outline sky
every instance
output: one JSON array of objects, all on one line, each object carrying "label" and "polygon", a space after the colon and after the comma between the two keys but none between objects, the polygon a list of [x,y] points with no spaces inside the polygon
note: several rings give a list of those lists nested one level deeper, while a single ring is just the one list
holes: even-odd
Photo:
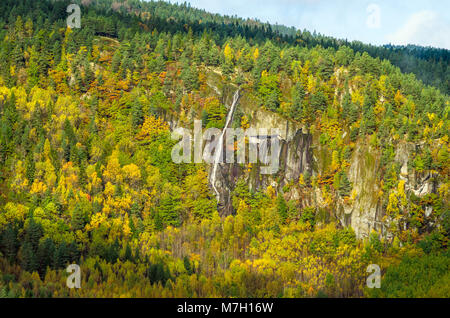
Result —
[{"label": "sky", "polygon": [[[342,39],[356,40],[377,45],[390,44],[388,43],[401,45],[412,44],[450,49],[450,0],[185,0],[193,7],[204,9],[209,12],[225,15],[236,15],[243,18],[256,18],[263,22],[276,23],[303,30],[316,31],[322,34]],[[184,1],[171,0],[171,4]]]}]

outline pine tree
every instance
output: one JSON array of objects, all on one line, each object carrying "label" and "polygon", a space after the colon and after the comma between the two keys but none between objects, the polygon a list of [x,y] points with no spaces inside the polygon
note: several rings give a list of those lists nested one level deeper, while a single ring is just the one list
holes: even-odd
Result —
[{"label": "pine tree", "polygon": [[160,231],[164,229],[164,225],[163,220],[160,213],[156,213],[154,218],[154,222],[155,230]]},{"label": "pine tree", "polygon": [[[82,189],[84,189],[88,181],[88,177],[86,173],[85,160],[85,158],[81,158],[80,159],[79,178],[79,185],[80,185]],[[81,157],[83,157],[84,151],[81,155]]]},{"label": "pine tree", "polygon": [[84,212],[82,210],[81,206],[77,203],[75,206],[74,210],[72,212],[71,224],[72,228],[74,231],[81,230],[83,229],[86,223],[85,218]]},{"label": "pine tree", "polygon": [[184,256],[183,260],[184,266],[188,275],[192,275],[193,271],[193,269],[191,265],[191,263],[188,257],[186,256]]},{"label": "pine tree", "polygon": [[137,261],[137,263],[141,261],[140,252],[139,247],[136,247],[134,254],[134,259],[136,263]]},{"label": "pine tree", "polygon": [[344,172],[342,172],[340,177],[339,186],[339,191],[342,197],[343,196],[348,196],[350,193],[352,185],[348,179],[347,174]]},{"label": "pine tree", "polygon": [[334,70],[334,64],[331,58],[328,54],[324,54],[319,60],[318,71],[319,75],[325,80],[328,81],[333,74]]},{"label": "pine tree", "polygon": [[29,219],[27,227],[25,229],[25,234],[24,241],[30,243],[31,248],[34,253],[37,251],[39,243],[40,238],[43,236],[43,230],[42,226],[38,223],[36,223],[33,217],[29,218]]},{"label": "pine tree", "polygon": [[22,260],[21,265],[25,270],[29,272],[33,272],[37,270],[38,268],[38,264],[36,255],[33,246],[29,241],[25,241],[22,246],[21,251],[21,258]]},{"label": "pine tree", "polygon": [[349,93],[347,92],[346,92],[343,97],[342,104],[342,114],[343,118],[348,120],[350,117],[351,107],[352,109],[351,97]]},{"label": "pine tree", "polygon": [[115,241],[115,242],[108,247],[106,254],[106,260],[111,263],[116,263],[118,258],[119,258],[119,243],[117,237]]},{"label": "pine tree", "polygon": [[326,109],[327,105],[327,99],[324,93],[320,91],[314,93],[311,98],[311,106],[315,111],[318,110],[324,111]]},{"label": "pine tree", "polygon": [[139,127],[143,124],[144,120],[144,114],[142,104],[138,101],[137,100],[133,102],[131,110],[132,118],[132,124],[133,128],[137,131]]},{"label": "pine tree", "polygon": [[266,108],[272,111],[276,111],[279,107],[280,103],[279,99],[279,95],[276,91],[272,91],[268,96],[265,102],[265,106],[268,107]]},{"label": "pine tree", "polygon": [[168,225],[177,226],[180,224],[179,211],[180,208],[178,202],[175,201],[172,197],[168,195],[161,199],[159,208],[159,212],[164,225]]},{"label": "pine tree", "polygon": [[35,170],[35,162],[33,158],[33,151],[29,152],[26,158],[26,176],[29,182],[29,184],[32,184],[34,180]]},{"label": "pine tree", "polygon": [[370,108],[363,113],[363,119],[362,132],[368,134],[372,134],[376,129],[376,121],[374,112],[372,108]]},{"label": "pine tree", "polygon": [[71,156],[71,148],[72,148],[70,143],[69,143],[67,139],[64,139],[62,143],[63,157],[67,163],[68,161],[69,163]]},{"label": "pine tree", "polygon": [[188,91],[192,91],[198,89],[199,87],[198,74],[195,68],[192,67],[187,64],[183,65],[183,70],[181,74],[181,77],[184,83],[186,88]]},{"label": "pine tree", "polygon": [[113,56],[111,64],[111,69],[113,73],[118,73],[122,58],[122,56],[119,50],[117,50]]},{"label": "pine tree", "polygon": [[263,71],[260,78],[258,90],[263,102],[263,106],[270,110],[275,111],[279,108],[281,92],[279,86],[278,77],[275,75],[270,75],[265,71]]},{"label": "pine tree", "polygon": [[298,121],[302,118],[303,112],[303,102],[305,95],[305,91],[303,85],[300,83],[298,83],[293,87],[292,92],[292,104],[290,113],[290,117]]},{"label": "pine tree", "polygon": [[44,242],[40,244],[37,253],[38,270],[41,277],[45,277],[45,272],[46,274],[47,267],[53,267],[53,259],[55,251],[55,246],[53,241],[49,238],[47,238]]},{"label": "pine tree", "polygon": [[72,241],[71,243],[67,245],[68,254],[69,262],[72,263],[78,263],[79,261],[80,256],[80,252],[78,248],[78,246],[75,241]]},{"label": "pine tree", "polygon": [[136,228],[132,217],[131,215],[128,219],[129,221],[129,225],[132,236],[133,237],[137,237],[138,232],[137,234]]},{"label": "pine tree", "polygon": [[128,261],[132,262],[134,261],[133,258],[132,252],[130,247],[127,243],[125,250],[124,259],[124,261]]},{"label": "pine tree", "polygon": [[312,207],[306,207],[302,212],[300,219],[303,223],[307,223],[308,222],[312,225],[314,226],[315,224],[315,209]]},{"label": "pine tree", "polygon": [[362,131],[365,133],[370,134],[374,132],[376,128],[376,123],[374,110],[373,110],[376,104],[376,94],[369,88],[366,89],[366,93],[364,96],[364,101],[362,109],[363,113],[363,124]]},{"label": "pine tree", "polygon": [[278,212],[280,216],[282,223],[285,223],[288,216],[288,209],[287,204],[285,200],[283,195],[280,192],[277,197],[277,206]]},{"label": "pine tree", "polygon": [[3,233],[1,237],[1,242],[0,244],[1,250],[3,254],[8,260],[11,263],[15,260],[17,252],[18,243],[17,238],[17,234],[11,224],[9,224]]},{"label": "pine tree", "polygon": [[69,264],[70,260],[70,256],[69,251],[65,242],[62,242],[55,250],[53,261],[54,261],[54,267],[58,269],[62,269],[66,267]]}]

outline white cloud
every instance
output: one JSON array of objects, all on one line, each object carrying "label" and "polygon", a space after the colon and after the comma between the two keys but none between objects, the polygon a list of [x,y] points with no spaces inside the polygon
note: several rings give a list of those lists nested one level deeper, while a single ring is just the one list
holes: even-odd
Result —
[{"label": "white cloud", "polygon": [[442,18],[441,16],[434,11],[426,10],[427,11],[422,11],[412,14],[405,24],[395,32],[387,36],[387,39],[390,43],[400,45],[415,44],[425,46],[430,46],[450,49],[450,23]]}]

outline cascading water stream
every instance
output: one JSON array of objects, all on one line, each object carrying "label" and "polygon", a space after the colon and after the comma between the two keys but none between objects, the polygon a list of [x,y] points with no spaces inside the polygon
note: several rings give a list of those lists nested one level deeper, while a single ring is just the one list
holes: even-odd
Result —
[{"label": "cascading water stream", "polygon": [[227,115],[226,122],[223,130],[219,138],[216,148],[213,164],[213,169],[211,175],[211,184],[216,194],[217,200],[218,202],[220,199],[220,195],[217,189],[215,184],[218,164],[221,163],[221,158],[223,150],[223,141],[225,133],[233,117],[236,106],[239,99],[239,89],[237,89],[233,97],[232,104],[229,111]]}]

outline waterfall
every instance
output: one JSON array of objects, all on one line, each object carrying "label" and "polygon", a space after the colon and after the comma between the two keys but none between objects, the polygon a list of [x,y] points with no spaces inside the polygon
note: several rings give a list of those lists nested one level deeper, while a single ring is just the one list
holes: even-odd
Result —
[{"label": "waterfall", "polygon": [[220,195],[217,189],[215,184],[218,164],[220,163],[223,150],[223,141],[225,133],[233,117],[236,106],[239,99],[239,89],[237,89],[233,97],[232,105],[231,106],[226,118],[226,122],[223,130],[219,138],[214,155],[213,168],[211,175],[211,184],[216,194],[217,200],[218,202],[220,199]]}]

